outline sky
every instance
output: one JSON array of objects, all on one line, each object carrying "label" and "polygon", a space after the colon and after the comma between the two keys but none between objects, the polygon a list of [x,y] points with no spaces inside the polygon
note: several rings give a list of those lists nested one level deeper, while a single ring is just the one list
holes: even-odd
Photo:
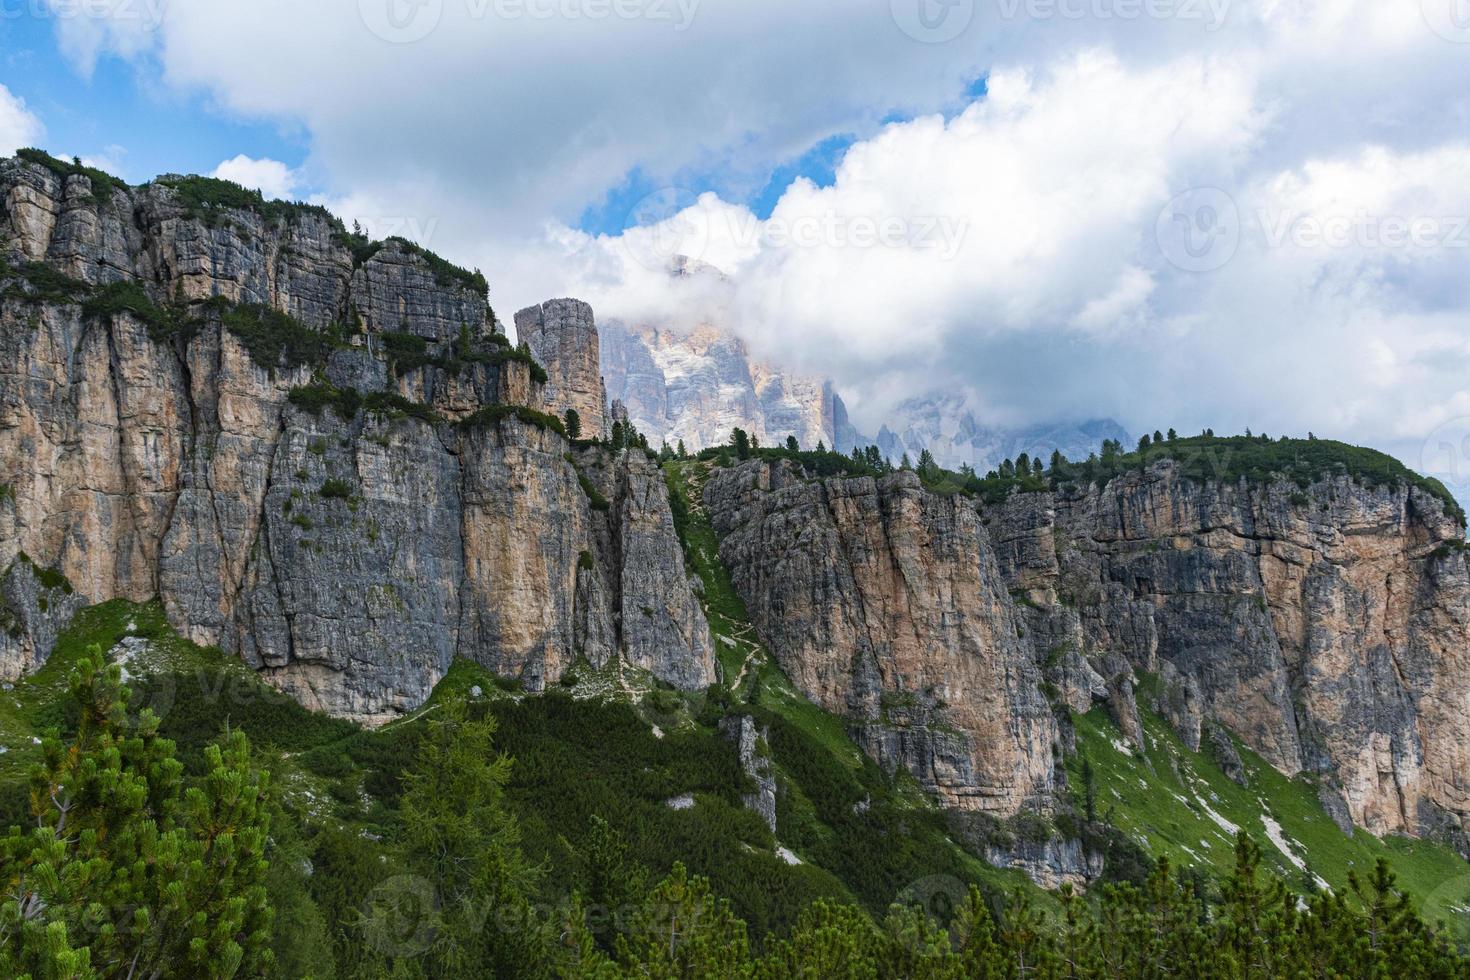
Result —
[{"label": "sky", "polygon": [[[903,397],[961,392],[986,423],[1009,425],[1111,416],[1128,428],[1332,436],[1389,450],[1422,471],[1470,482],[1470,0],[518,0],[0,0],[0,152],[36,144],[140,182],[162,172],[216,173],[278,196],[318,201],[379,235],[401,234],[487,276],[499,315],[554,295],[586,298],[600,315],[682,328],[707,319],[740,333],[758,354],[834,378],[861,428],[873,432]],[[675,253],[701,259],[726,275],[670,279],[666,266]]]}]

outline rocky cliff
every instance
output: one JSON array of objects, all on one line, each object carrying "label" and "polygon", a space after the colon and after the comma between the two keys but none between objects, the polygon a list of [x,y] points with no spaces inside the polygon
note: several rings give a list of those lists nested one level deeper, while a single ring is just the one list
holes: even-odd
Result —
[{"label": "rocky cliff", "polygon": [[1283,772],[1316,778],[1328,804],[1372,832],[1460,830],[1470,811],[1470,581],[1467,576],[1463,528],[1442,499],[1409,484],[1368,486],[1342,475],[1302,487],[1293,481],[1192,480],[1177,462],[1166,460],[1107,482],[1053,492],[1016,494],[984,511],[1002,572],[1016,594],[1039,658],[1074,708],[1084,708],[1093,696],[1108,696],[1127,727],[1135,681],[1152,677],[1147,695],[1192,747],[1213,740],[1227,756],[1233,749],[1217,735],[1222,725]]},{"label": "rocky cliff", "polygon": [[500,334],[486,304],[484,279],[402,241],[366,243],[319,209],[265,201],[230,184],[198,178],[165,178],[137,188],[38,155],[0,162],[0,558],[11,636],[0,671],[10,677],[44,660],[62,602],[45,602],[45,582],[62,580],[78,601],[160,598],[172,624],[191,638],[236,653],[309,706],[375,722],[418,706],[455,656],[471,658],[536,690],[559,677],[580,655],[602,663],[616,655],[678,686],[701,687],[715,676],[708,631],[688,581],[659,471],[640,455],[587,448],[574,455],[555,418],[545,414],[539,367]]},{"label": "rocky cliff", "polygon": [[517,337],[528,345],[532,353],[544,367],[548,376],[544,394],[547,410],[561,417],[570,409],[578,413],[584,439],[606,437],[608,399],[601,374],[600,339],[593,312],[589,304],[573,299],[554,299],[518,312],[515,317]]},{"label": "rocky cliff", "polygon": [[1463,526],[1445,498],[1409,482],[1367,482],[1329,473],[1304,488],[1294,479],[1192,478],[1177,461],[1165,460],[1108,479],[1007,495],[990,504],[924,490],[915,474],[815,479],[786,462],[752,461],[711,474],[703,499],[723,540],[719,550],[762,638],[805,694],[848,719],[870,754],[891,768],[904,767],[951,806],[1005,814],[1045,803],[1053,788],[1053,747],[1066,738],[1065,715],[1105,703],[1129,737],[1141,741],[1140,700],[1171,721],[1189,746],[1213,752],[1227,771],[1240,769],[1231,734],[1286,774],[1313,779],[1327,810],[1373,832],[1446,833],[1463,843],[1470,798],[1470,597]]},{"label": "rocky cliff", "polygon": [[1010,816],[1024,807],[1049,808],[1054,787],[1056,724],[1041,688],[1041,676],[976,511],[964,497],[941,497],[923,490],[914,474],[901,471],[884,477],[810,479],[788,462],[750,462],[712,474],[703,498],[721,542],[720,552],[760,634],[796,685],[819,705],[849,719],[859,743],[888,769],[906,769],[947,805]]}]

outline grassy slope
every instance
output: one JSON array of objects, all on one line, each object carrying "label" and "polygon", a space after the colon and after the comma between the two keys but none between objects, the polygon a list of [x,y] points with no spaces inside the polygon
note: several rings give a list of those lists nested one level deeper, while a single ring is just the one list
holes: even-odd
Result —
[{"label": "grassy slope", "polygon": [[[1400,886],[1414,896],[1431,919],[1443,919],[1462,942],[1470,938],[1470,923],[1464,910],[1470,903],[1470,866],[1444,845],[1398,837],[1380,840],[1359,829],[1351,837],[1341,832],[1319,804],[1314,786],[1305,778],[1289,779],[1237,742],[1248,775],[1244,788],[1226,777],[1208,754],[1191,752],[1160,717],[1142,711],[1148,747],[1145,758],[1133,752],[1102,708],[1075,719],[1079,752],[1068,760],[1070,781],[1080,809],[1083,755],[1093,762],[1098,814],[1143,843],[1154,857],[1167,856],[1172,863],[1198,867],[1213,873],[1227,873],[1233,863],[1233,832],[1221,822],[1245,829],[1262,846],[1263,856],[1298,892],[1314,888],[1313,876],[1318,876],[1334,889],[1346,888],[1348,871],[1355,869],[1365,876],[1379,856],[1385,857],[1397,873]],[[1281,841],[1307,869],[1302,871],[1270,838],[1268,819],[1279,824]]]}]

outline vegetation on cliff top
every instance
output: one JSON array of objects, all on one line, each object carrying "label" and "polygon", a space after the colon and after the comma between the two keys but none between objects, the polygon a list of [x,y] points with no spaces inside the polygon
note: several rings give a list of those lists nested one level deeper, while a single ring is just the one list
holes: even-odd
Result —
[{"label": "vegetation on cliff top", "polygon": [[340,221],[323,206],[267,198],[259,191],[225,179],[193,175],[166,175],[156,179],[155,183],[174,191],[178,202],[189,216],[202,221],[207,227],[214,228],[233,211],[247,211],[259,214],[267,224],[294,222],[308,216],[316,218],[332,226],[340,227]]},{"label": "vegetation on cliff top", "polygon": [[17,150],[16,157],[31,163],[45,167],[63,180],[70,176],[79,175],[88,178],[91,184],[93,197],[101,204],[105,205],[111,198],[114,192],[119,190],[126,191],[129,187],[123,180],[98,169],[83,165],[78,157],[68,162],[52,156],[41,149],[30,147]]},{"label": "vegetation on cliff top", "polygon": [[901,469],[913,469],[927,488],[944,493],[960,492],[996,504],[1014,492],[1072,491],[1090,485],[1102,486],[1115,478],[1138,472],[1163,461],[1173,461],[1192,481],[1233,483],[1244,480],[1255,485],[1287,480],[1304,490],[1321,480],[1343,475],[1363,486],[1413,487],[1441,502],[1446,512],[1464,527],[1466,513],[1445,486],[1436,479],[1419,474],[1386,453],[1329,439],[1268,438],[1265,434],[1218,437],[1211,432],[1191,437],[1144,436],[1136,450],[1127,452],[1115,441],[1105,441],[1101,453],[1075,462],[1054,451],[1048,464],[1025,453],[982,476],[966,466],[957,472],[940,468],[926,450],[915,465],[905,456],[897,467],[874,446],[855,448],[849,456],[823,450],[803,451],[789,444],[783,448],[759,448],[745,431],[735,428],[729,445],[705,448],[695,458],[723,464],[745,459],[790,460],[815,476],[875,476]]}]

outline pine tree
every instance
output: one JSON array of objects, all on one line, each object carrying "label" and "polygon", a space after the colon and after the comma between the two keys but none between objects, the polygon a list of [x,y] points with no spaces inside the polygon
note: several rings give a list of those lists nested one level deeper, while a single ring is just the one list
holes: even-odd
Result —
[{"label": "pine tree", "polygon": [[735,449],[737,457],[742,460],[749,459],[752,446],[749,434],[741,428],[737,427],[732,430],[731,444]]},{"label": "pine tree", "polygon": [[827,452],[827,448],[823,440],[819,440],[816,451],[823,454]]},{"label": "pine tree", "polygon": [[684,443],[682,439],[679,439],[678,442],[676,452],[678,459],[685,460],[689,457]]},{"label": "pine tree", "polygon": [[734,977],[745,971],[749,958],[749,943],[744,922],[732,915],[728,903],[713,896],[706,878],[690,877],[682,863],[676,863],[670,874],[650,891],[643,905],[632,915],[627,935],[617,937],[618,961],[624,968],[640,976],[679,978]]},{"label": "pine tree", "polygon": [[5,882],[6,901],[0,907],[0,975],[39,977],[227,977],[259,975],[270,968],[271,915],[263,885],[270,807],[267,776],[253,766],[247,741],[241,732],[226,732],[221,742],[206,747],[203,780],[185,788],[172,741],[159,737],[157,716],[146,710],[133,720],[125,713],[129,694],[117,665],[105,666],[100,648],[93,647],[70,676],[70,694],[80,708],[76,739],[66,748],[54,733],[43,742],[43,759],[31,776],[31,811],[37,825],[26,835],[14,827],[0,845],[0,881]]},{"label": "pine tree", "polygon": [[574,440],[580,438],[581,434],[581,423],[580,416],[575,408],[568,408],[564,415],[564,425],[568,438]]},{"label": "pine tree", "polygon": [[800,449],[798,441],[794,435],[789,435],[786,440],[786,447],[787,451],[794,454],[799,452]]},{"label": "pine tree", "polygon": [[[427,719],[413,768],[404,777],[406,787],[401,806],[403,832],[396,854],[400,866],[430,894],[426,896],[409,889],[387,892],[365,917],[364,932],[383,957],[382,967],[398,977],[513,977],[533,975],[549,938],[533,914],[528,897],[537,877],[519,849],[519,826],[503,800],[512,760],[494,752],[495,716],[483,705],[450,698]],[[414,934],[424,941],[400,950],[392,943],[405,920],[418,921]]]}]

